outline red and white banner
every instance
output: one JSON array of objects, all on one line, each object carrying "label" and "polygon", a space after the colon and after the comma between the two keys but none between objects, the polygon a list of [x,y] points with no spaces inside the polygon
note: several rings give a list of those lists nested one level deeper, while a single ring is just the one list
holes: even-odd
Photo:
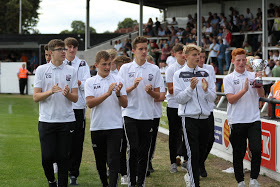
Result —
[{"label": "red and white banner", "polygon": [[[262,120],[262,157],[261,166],[262,166],[271,170],[276,171],[276,125],[271,123],[263,122]],[[247,146],[246,154],[244,158],[249,161],[251,161],[251,154],[248,147]]]}]

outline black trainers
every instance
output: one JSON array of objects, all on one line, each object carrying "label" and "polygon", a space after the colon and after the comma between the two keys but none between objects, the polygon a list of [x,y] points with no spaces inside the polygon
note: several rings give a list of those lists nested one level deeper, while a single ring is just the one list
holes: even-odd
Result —
[{"label": "black trainers", "polygon": [[78,179],[74,176],[70,176],[70,185],[78,185],[77,180]]},{"label": "black trainers", "polygon": [[57,187],[57,184],[56,179],[54,182],[50,182],[49,180],[49,187]]},{"label": "black trainers", "polygon": [[200,176],[204,178],[207,177],[207,172],[205,168],[206,167],[201,167],[199,168],[200,174]]},{"label": "black trainers", "polygon": [[153,167],[151,162],[149,162],[148,171],[151,173],[155,172],[154,171]]}]

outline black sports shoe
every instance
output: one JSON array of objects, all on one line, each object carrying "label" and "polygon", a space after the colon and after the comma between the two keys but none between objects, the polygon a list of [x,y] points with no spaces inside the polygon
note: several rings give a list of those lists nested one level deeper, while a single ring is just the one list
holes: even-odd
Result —
[{"label": "black sports shoe", "polygon": [[77,180],[78,179],[74,176],[70,176],[70,185],[78,185]]},{"label": "black sports shoe", "polygon": [[149,162],[148,171],[151,173],[155,172],[154,171],[153,167],[151,162]]},{"label": "black sports shoe", "polygon": [[57,187],[57,184],[56,179],[54,182],[50,182],[49,180],[49,187]]},{"label": "black sports shoe", "polygon": [[207,172],[205,168],[206,167],[201,167],[199,168],[200,174],[200,176],[204,178],[207,177]]},{"label": "black sports shoe", "polygon": [[147,171],[146,176],[147,177],[149,177],[151,173],[149,172],[151,171]]}]

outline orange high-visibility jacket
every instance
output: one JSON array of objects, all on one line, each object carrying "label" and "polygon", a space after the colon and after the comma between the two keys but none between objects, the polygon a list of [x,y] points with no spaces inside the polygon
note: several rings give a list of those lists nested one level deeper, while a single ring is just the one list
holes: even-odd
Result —
[{"label": "orange high-visibility jacket", "polygon": [[26,79],[27,78],[27,74],[28,70],[26,69],[19,68],[19,78],[23,78]]},{"label": "orange high-visibility jacket", "polygon": [[[272,97],[278,100],[280,100],[280,81],[277,81],[277,82],[272,85],[274,86],[271,86],[271,90],[270,91],[272,95]],[[276,117],[280,118],[280,104],[276,104],[275,111],[275,115]]]}]

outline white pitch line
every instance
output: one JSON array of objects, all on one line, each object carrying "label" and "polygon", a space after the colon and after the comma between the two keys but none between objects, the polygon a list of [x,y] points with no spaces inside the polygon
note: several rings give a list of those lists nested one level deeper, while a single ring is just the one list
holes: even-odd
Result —
[{"label": "white pitch line", "polygon": [[8,110],[10,115],[11,114],[13,113],[12,108],[12,104],[10,104]]}]

